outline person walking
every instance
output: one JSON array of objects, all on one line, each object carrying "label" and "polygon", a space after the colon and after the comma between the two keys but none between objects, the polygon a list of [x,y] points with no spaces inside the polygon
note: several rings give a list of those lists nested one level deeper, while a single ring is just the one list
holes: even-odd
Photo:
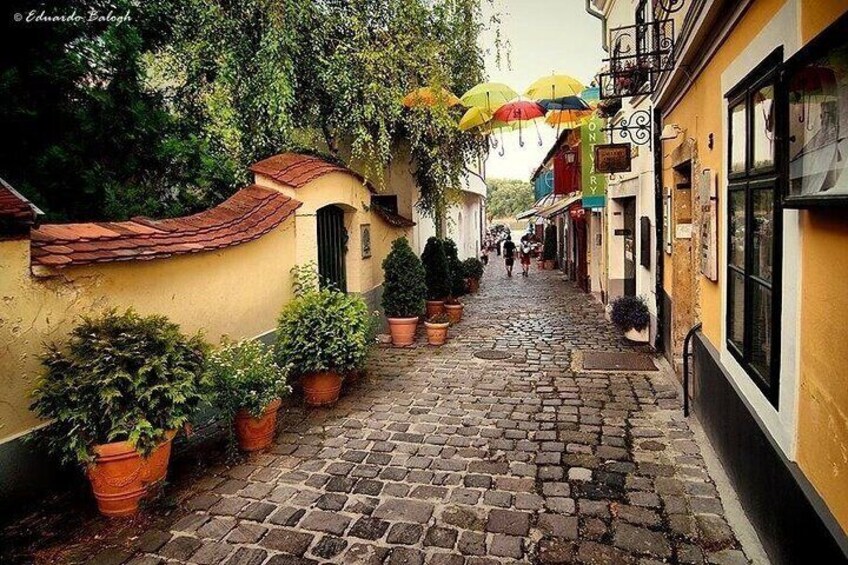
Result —
[{"label": "person walking", "polygon": [[505,265],[508,277],[512,277],[512,271],[514,263],[514,258],[516,246],[512,241],[510,235],[507,236],[503,244],[503,253]]},{"label": "person walking", "polygon": [[480,259],[484,266],[488,266],[489,252],[489,245],[486,241],[481,248],[481,255]]},{"label": "person walking", "polygon": [[522,277],[529,277],[529,270],[531,262],[531,258],[533,251],[533,247],[531,239],[529,235],[526,235],[521,238],[520,253],[520,260],[522,268]]}]

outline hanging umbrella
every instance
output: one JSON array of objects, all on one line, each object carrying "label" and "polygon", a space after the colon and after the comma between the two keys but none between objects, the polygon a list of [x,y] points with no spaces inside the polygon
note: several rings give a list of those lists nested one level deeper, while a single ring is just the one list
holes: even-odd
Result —
[{"label": "hanging umbrella", "polygon": [[422,106],[431,107],[442,104],[449,107],[460,105],[461,101],[453,94],[445,88],[421,87],[407,94],[403,99],[403,105],[409,108]]},{"label": "hanging umbrella", "polygon": [[594,87],[588,87],[581,92],[580,97],[582,99],[592,108],[596,108],[600,100],[600,88],[596,86]]},{"label": "hanging umbrella", "polygon": [[489,112],[494,112],[509,101],[518,97],[517,93],[507,85],[500,83],[482,83],[473,87],[461,96],[461,103],[468,107],[478,107],[484,109]]},{"label": "hanging umbrella", "polygon": [[[532,122],[536,124],[538,118],[542,118],[545,114],[545,110],[539,103],[532,101],[519,98],[502,106],[494,113],[493,118],[504,122],[508,124],[517,123],[519,132],[519,143],[523,148],[524,144],[522,134],[522,123]],[[536,127],[539,145],[542,146],[542,140],[538,130],[538,125]]]},{"label": "hanging umbrella", "polygon": [[459,122],[459,129],[463,131],[467,131],[478,127],[485,126],[492,120],[493,114],[479,107],[470,107],[461,118]]},{"label": "hanging umbrella", "polygon": [[567,96],[554,99],[543,99],[537,102],[547,111],[560,111],[564,110],[581,111],[590,111],[591,109],[590,105],[578,96]]},{"label": "hanging umbrella", "polygon": [[567,75],[550,75],[539,79],[529,86],[524,95],[533,100],[554,99],[569,96],[579,96],[585,88],[584,85],[574,78]]},{"label": "hanging umbrella", "polygon": [[591,110],[554,110],[547,113],[545,121],[549,126],[565,129],[574,129],[581,124],[584,120],[592,115],[595,111]]}]

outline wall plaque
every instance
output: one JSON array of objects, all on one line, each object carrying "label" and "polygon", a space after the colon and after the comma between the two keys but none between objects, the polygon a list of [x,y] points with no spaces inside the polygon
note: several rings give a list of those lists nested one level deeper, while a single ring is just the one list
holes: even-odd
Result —
[{"label": "wall plaque", "polygon": [[597,173],[601,173],[610,174],[631,171],[631,145],[628,143],[614,143],[614,144],[595,145],[595,169]]}]

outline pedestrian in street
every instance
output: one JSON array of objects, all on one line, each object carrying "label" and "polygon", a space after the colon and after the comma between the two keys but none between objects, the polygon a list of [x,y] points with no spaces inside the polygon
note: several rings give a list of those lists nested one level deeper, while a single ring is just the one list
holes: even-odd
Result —
[{"label": "pedestrian in street", "polygon": [[484,266],[488,266],[489,252],[488,246],[485,242],[482,246],[481,251],[481,262],[482,262]]},{"label": "pedestrian in street", "polygon": [[516,246],[512,241],[510,235],[507,235],[506,239],[503,244],[503,253],[505,265],[508,277],[512,277],[512,271],[514,263],[514,258]]},{"label": "pedestrian in street", "polygon": [[520,260],[522,268],[522,277],[529,277],[529,270],[531,262],[531,258],[533,251],[533,247],[530,235],[526,235],[521,238],[520,253]]}]

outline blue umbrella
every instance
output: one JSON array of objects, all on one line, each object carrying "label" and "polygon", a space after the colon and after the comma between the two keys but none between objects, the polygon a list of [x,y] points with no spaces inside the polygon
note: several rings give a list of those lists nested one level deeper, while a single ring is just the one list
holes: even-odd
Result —
[{"label": "blue umbrella", "polygon": [[578,96],[566,96],[552,99],[544,99],[538,102],[546,111],[563,110],[590,110],[591,108],[588,103]]}]

